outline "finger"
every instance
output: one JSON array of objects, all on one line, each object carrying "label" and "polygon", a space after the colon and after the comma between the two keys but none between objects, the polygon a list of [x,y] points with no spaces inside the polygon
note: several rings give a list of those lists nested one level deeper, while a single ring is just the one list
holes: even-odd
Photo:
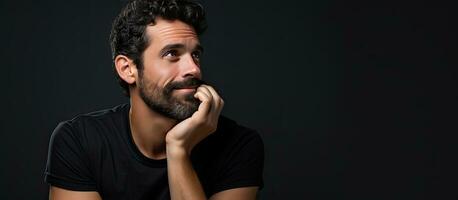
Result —
[{"label": "finger", "polygon": [[211,127],[213,131],[210,134],[214,133],[217,128],[219,119],[219,117],[221,110],[221,99],[220,97],[214,89],[214,88],[208,85],[201,85],[203,91],[207,92],[210,96],[211,94],[211,100],[212,104],[209,112],[206,118],[204,119],[206,120],[208,125]]},{"label": "finger", "polygon": [[204,85],[205,88],[211,93],[214,106],[212,106],[211,112],[212,112],[214,116],[213,117],[217,118],[219,115],[222,109],[224,103],[219,95],[213,87],[208,85]]},{"label": "finger", "polygon": [[[219,115],[219,105],[220,103],[218,97],[219,99],[219,96],[214,90],[211,86],[207,85],[201,85],[203,91],[208,92],[208,94],[212,96],[211,108],[208,114],[207,122],[211,124],[217,124]],[[216,97],[214,96],[212,95],[216,95]]]},{"label": "finger", "polygon": [[221,98],[219,95],[213,87],[208,85],[203,85],[203,87],[205,87],[209,92],[212,96],[212,98],[217,105],[219,105],[220,101],[219,103],[219,99]]},{"label": "finger", "polygon": [[198,89],[199,90],[209,97],[210,105],[211,109],[210,112],[212,112],[213,111],[215,106],[213,98],[214,100],[214,97],[213,97],[211,92],[210,91],[205,85],[201,85]]},{"label": "finger", "polygon": [[209,104],[210,108],[213,107],[212,97],[210,92],[205,88],[203,86],[199,86],[201,87],[197,88],[197,91],[203,94],[203,97],[205,97],[205,102],[206,100]]},{"label": "finger", "polygon": [[201,86],[199,86],[196,91],[196,95],[198,93],[202,93],[204,96],[203,95],[204,99],[199,99],[202,101],[204,100],[211,101],[212,99],[211,93],[203,87]]},{"label": "finger", "polygon": [[204,119],[209,112],[211,108],[211,103],[210,99],[207,94],[199,90],[194,94],[194,97],[198,98],[201,102],[199,105],[198,110],[192,115],[197,115],[195,116],[199,119]]},{"label": "finger", "polygon": [[194,97],[198,98],[201,102],[199,105],[199,107],[195,113],[192,115],[194,115],[199,119],[203,119],[207,114],[210,111],[211,107],[210,102],[209,104],[208,96],[201,92],[196,92],[196,94],[194,94]]},{"label": "finger", "polygon": [[212,94],[209,89],[208,89],[206,85],[200,85],[198,88],[198,90],[200,90],[210,97],[212,98]]}]

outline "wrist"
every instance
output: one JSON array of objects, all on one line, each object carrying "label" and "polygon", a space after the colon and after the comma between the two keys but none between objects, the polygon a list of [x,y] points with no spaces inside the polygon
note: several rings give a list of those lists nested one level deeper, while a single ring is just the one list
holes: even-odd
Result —
[{"label": "wrist", "polygon": [[167,158],[169,158],[174,157],[172,158],[179,157],[188,157],[190,153],[183,145],[180,145],[172,143],[167,143],[166,146],[166,150]]}]

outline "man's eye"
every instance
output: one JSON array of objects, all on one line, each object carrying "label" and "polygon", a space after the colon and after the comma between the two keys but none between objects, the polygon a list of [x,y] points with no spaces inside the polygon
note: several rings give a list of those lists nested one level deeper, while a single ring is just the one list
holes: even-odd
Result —
[{"label": "man's eye", "polygon": [[163,56],[164,57],[176,57],[177,55],[177,51],[175,50],[172,50],[165,52]]},{"label": "man's eye", "polygon": [[193,51],[192,55],[194,58],[199,59],[201,58],[202,54],[202,52],[198,51],[194,52]]}]

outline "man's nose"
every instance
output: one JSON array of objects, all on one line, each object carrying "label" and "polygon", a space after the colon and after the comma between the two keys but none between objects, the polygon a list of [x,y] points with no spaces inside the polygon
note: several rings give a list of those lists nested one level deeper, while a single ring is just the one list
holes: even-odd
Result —
[{"label": "man's nose", "polygon": [[183,61],[182,65],[183,71],[184,69],[183,78],[189,77],[193,77],[201,79],[201,73],[199,64],[195,61],[191,54],[186,54],[182,60]]}]

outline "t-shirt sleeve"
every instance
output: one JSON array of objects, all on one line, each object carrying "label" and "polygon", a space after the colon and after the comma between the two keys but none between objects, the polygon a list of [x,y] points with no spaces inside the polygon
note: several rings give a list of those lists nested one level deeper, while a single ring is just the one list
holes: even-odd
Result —
[{"label": "t-shirt sleeve", "polygon": [[249,132],[248,136],[243,138],[243,140],[237,142],[237,144],[234,149],[231,150],[232,154],[227,158],[227,162],[222,171],[222,173],[215,184],[213,189],[214,193],[230,189],[243,187],[258,186],[261,190],[263,187],[263,177],[264,155],[264,145],[262,140],[258,133],[254,132]]},{"label": "t-shirt sleeve", "polygon": [[81,143],[81,136],[75,131],[70,122],[61,122],[55,129],[51,136],[49,145],[47,163],[45,173],[45,181],[51,185],[70,190],[81,191],[96,191],[96,185],[89,168],[89,159]]}]

